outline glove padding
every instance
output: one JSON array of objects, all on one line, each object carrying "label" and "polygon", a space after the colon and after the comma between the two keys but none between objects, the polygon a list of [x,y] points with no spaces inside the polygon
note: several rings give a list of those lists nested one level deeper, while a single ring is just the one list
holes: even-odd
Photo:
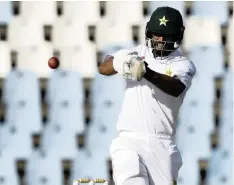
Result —
[{"label": "glove padding", "polygon": [[114,56],[113,65],[114,69],[118,72],[118,74],[124,78],[129,79],[136,81],[137,81],[141,80],[144,75],[146,71],[145,69],[145,65],[141,57],[139,57],[137,52],[132,52],[128,50],[121,50],[117,52],[116,52]]}]

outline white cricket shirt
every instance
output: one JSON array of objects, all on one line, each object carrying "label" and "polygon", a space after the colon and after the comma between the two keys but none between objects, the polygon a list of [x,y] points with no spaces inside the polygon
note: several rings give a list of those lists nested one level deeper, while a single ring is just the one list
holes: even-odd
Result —
[{"label": "white cricket shirt", "polygon": [[117,124],[117,128],[118,132],[123,131],[139,133],[148,135],[155,134],[165,134],[169,135],[174,136],[176,132],[176,121],[178,114],[178,112],[187,91],[191,85],[192,78],[196,72],[196,69],[193,63],[190,61],[178,50],[172,53],[169,57],[161,59],[161,57],[154,59],[145,45],[140,45],[132,50],[138,52],[139,57],[145,57],[145,61],[147,62],[150,69],[159,73],[168,75],[172,76],[176,75],[186,86],[186,90],[178,97],[174,97],[165,93],[158,88],[154,85],[144,78],[139,81],[126,80],[126,87],[125,94]]}]

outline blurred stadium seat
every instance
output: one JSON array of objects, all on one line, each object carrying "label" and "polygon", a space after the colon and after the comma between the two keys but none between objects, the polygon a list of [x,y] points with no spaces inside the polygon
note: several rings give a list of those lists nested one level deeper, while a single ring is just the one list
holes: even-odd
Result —
[{"label": "blurred stadium seat", "polygon": [[122,21],[111,19],[103,18],[99,23],[97,26],[97,49],[100,50],[104,49],[108,43],[108,45],[116,45],[133,44],[132,26],[128,24],[122,24]]},{"label": "blurred stadium seat", "polygon": [[[87,147],[93,151],[100,150],[106,158],[108,155],[108,150],[111,139],[116,136],[116,130],[113,124],[117,121],[124,95],[125,83],[117,74],[108,78],[107,76],[97,75],[93,84],[91,102],[93,108],[92,117],[93,118],[91,126],[88,133],[87,143]],[[101,136],[101,143],[96,142]],[[113,82],[116,86],[112,86]]]},{"label": "blurred stadium seat", "polygon": [[73,19],[67,19],[66,17],[62,17],[55,20],[53,27],[52,36],[53,45],[56,49],[60,49],[60,47],[70,47],[87,45],[89,43],[88,30],[88,25],[85,24],[81,22],[77,22]]},{"label": "blurred stadium seat", "polygon": [[9,44],[10,48],[14,49],[25,46],[38,45],[46,44],[45,43],[43,32],[43,27],[39,24],[38,23],[31,20],[32,19],[28,20],[24,18],[18,17],[14,17],[9,24],[8,32],[9,36]]},{"label": "blurred stadium seat", "polygon": [[185,99],[187,103],[194,102],[192,101],[197,101],[212,104],[210,103],[214,103],[216,97],[215,90],[215,83],[214,79],[215,77],[223,75],[224,71],[224,50],[222,46],[217,46],[213,45],[215,46],[205,47],[195,47],[191,48],[189,53],[188,54],[189,59],[195,64],[197,70],[196,74],[192,83],[191,89],[189,90]]},{"label": "blurred stadium seat", "polygon": [[228,21],[228,1],[220,1],[213,3],[215,2],[209,1],[195,1],[193,2],[192,11],[192,15],[199,17],[205,18],[209,17],[213,17],[217,19],[220,25],[226,25]]},{"label": "blurred stadium seat", "polygon": [[36,23],[40,25],[41,26],[50,24],[48,25],[52,25],[56,18],[56,2],[54,1],[49,1],[51,2],[45,1],[38,2],[32,1],[33,2],[26,1],[22,1],[20,5],[21,9],[20,17],[24,18],[22,19],[32,20]]},{"label": "blurred stadium seat", "polygon": [[230,85],[234,86],[233,85],[233,72],[230,70],[229,69],[225,77],[224,75],[223,85],[221,93],[222,98],[221,101],[221,113],[220,120],[219,139],[219,145],[221,149],[228,150],[228,151],[232,150],[233,142],[233,97],[233,88],[230,88]]},{"label": "blurred stadium seat", "polygon": [[6,77],[9,72],[11,68],[10,54],[10,50],[7,43],[3,42],[0,42],[0,62],[1,60],[0,65],[0,78]]},{"label": "blurred stadium seat", "polygon": [[0,4],[0,24],[5,23],[10,23],[13,17],[12,12],[12,5],[10,1],[1,1]]},{"label": "blurred stadium seat", "polygon": [[69,127],[69,124],[63,123],[63,125],[49,122],[44,129],[42,135],[41,150],[45,156],[50,156],[59,160],[66,159],[74,159],[76,155],[77,151],[75,133],[74,135],[75,129],[72,133],[70,128],[66,130],[66,127]]},{"label": "blurred stadium seat", "polygon": [[88,44],[86,44],[70,47],[65,47],[61,48],[60,56],[61,68],[66,69],[73,69],[73,70],[78,72],[85,78],[93,78],[95,74],[97,71],[97,51],[96,46],[92,43]]},{"label": "blurred stadium seat", "polygon": [[79,150],[71,171],[71,175],[70,182],[71,183],[75,180],[79,179],[79,177],[86,178],[94,179],[97,177],[105,179],[109,179],[108,172],[107,160],[101,155],[99,155],[103,153],[91,154],[87,149],[81,149],[83,150]]},{"label": "blurred stadium seat", "polygon": [[[21,159],[28,159],[28,158],[31,154],[33,148],[32,145],[31,140],[31,136],[29,133],[25,132],[24,127],[20,127],[12,124],[6,124],[5,127],[4,131],[9,133],[6,134],[5,132],[2,139],[6,141],[7,139],[7,142],[5,142],[3,148],[1,148],[1,156],[3,156],[8,155],[12,160]],[[4,138],[4,136],[6,137],[8,138]]]},{"label": "blurred stadium seat", "polygon": [[191,49],[188,55],[189,55],[190,58],[194,63],[197,69],[197,74],[196,72],[197,77],[201,78],[206,77],[204,80],[205,80],[208,78],[214,78],[215,76],[219,76],[223,74],[224,70],[224,50],[223,46],[219,45],[212,45],[214,46],[206,47],[197,47],[191,48]]},{"label": "blurred stadium seat", "polygon": [[185,2],[183,1],[150,1],[149,4],[149,14],[151,15],[156,8],[162,6],[167,6],[172,7],[180,11],[182,16],[184,20],[185,21],[186,21],[186,17],[185,14],[186,16]]},{"label": "blurred stadium seat", "polygon": [[198,164],[194,159],[187,157],[183,157],[183,165],[180,170],[178,176],[178,185],[188,185],[186,184],[194,185],[198,185],[199,183],[199,175]]},{"label": "blurred stadium seat", "polygon": [[13,125],[17,128],[22,127],[25,133],[27,134],[32,132],[36,132],[40,131],[41,127],[41,120],[40,93],[38,80],[34,73],[30,71],[24,70],[14,70],[8,75],[5,81],[3,92],[3,100],[6,105],[6,121],[9,125]]},{"label": "blurred stadium seat", "polygon": [[233,167],[232,169],[233,163],[233,150],[232,150],[229,152],[228,152],[224,150],[218,149],[214,151],[209,164],[208,172],[207,176],[208,176],[207,180],[207,184],[210,185],[218,184],[229,185],[233,184]]},{"label": "blurred stadium seat", "polygon": [[31,157],[28,162],[26,168],[27,174],[25,179],[27,183],[27,184],[44,185],[42,184],[52,185],[56,184],[59,185],[63,185],[63,179],[61,167],[62,167],[61,162],[61,161],[56,158],[56,157],[52,155],[48,155],[44,156],[43,154],[39,152],[35,152]]},{"label": "blurred stadium seat", "polygon": [[150,17],[149,16],[145,17],[144,22],[143,20],[140,26],[139,35],[140,33],[139,38],[140,38],[139,41],[140,39],[140,44],[144,44],[145,42],[145,31],[148,20],[149,22]]},{"label": "blurred stadium seat", "polygon": [[191,16],[189,17],[188,17],[185,25],[186,29],[185,30],[183,44],[183,48],[187,51],[188,51],[193,47],[200,46],[204,46],[221,45],[221,29],[218,22],[215,18],[210,17],[206,18],[202,17]]},{"label": "blurred stadium seat", "polygon": [[85,127],[84,122],[84,118],[83,101],[84,97],[83,92],[83,82],[80,74],[74,71],[64,70],[58,70],[53,72],[49,81],[48,86],[47,101],[49,105],[49,121],[53,123],[57,124],[63,128],[65,124],[68,126],[63,129],[72,133],[70,134],[77,133],[82,133]]},{"label": "blurred stadium seat", "polygon": [[48,66],[47,61],[48,63],[48,59],[52,56],[53,52],[53,50],[51,44],[47,43],[43,45],[37,45],[23,46],[18,48],[14,50],[17,54],[16,62],[17,68],[18,69],[26,69],[30,70],[35,73],[38,77],[48,77],[51,70]]},{"label": "blurred stadium seat", "polygon": [[0,178],[1,184],[6,185],[18,185],[19,183],[17,176],[17,173],[15,169],[15,161],[16,160],[12,159],[12,156],[6,153],[0,155]]},{"label": "blurred stadium seat", "polygon": [[[138,1],[107,1],[106,4],[107,14],[106,12],[106,17],[115,22],[121,22],[124,26],[125,24],[134,25],[138,25],[143,19],[143,12],[142,3],[144,2]],[[129,10],[131,10],[131,13],[129,13]]]},{"label": "blurred stadium seat", "polygon": [[233,53],[234,48],[233,45],[234,47],[233,41],[234,43],[233,30],[233,20],[234,22],[233,18],[229,20],[229,23],[227,35],[227,46],[230,53]]},{"label": "blurred stadium seat", "polygon": [[63,6],[64,8],[64,13],[63,17],[64,17],[69,20],[74,20],[79,24],[81,25],[81,23],[85,25],[96,25],[97,23],[100,19],[99,8],[99,3],[101,2],[95,1],[77,1],[79,2],[71,1],[65,1]]}]

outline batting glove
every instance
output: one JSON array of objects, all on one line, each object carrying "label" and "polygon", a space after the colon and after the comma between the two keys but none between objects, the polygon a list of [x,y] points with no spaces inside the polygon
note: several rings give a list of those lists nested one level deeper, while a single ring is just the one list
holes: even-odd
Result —
[{"label": "batting glove", "polygon": [[143,62],[142,58],[137,55],[137,52],[132,52],[128,50],[121,50],[117,52],[116,52],[114,56],[113,65],[114,69],[118,72],[119,75],[126,79],[137,81],[141,80],[144,75],[146,71],[144,62]]}]

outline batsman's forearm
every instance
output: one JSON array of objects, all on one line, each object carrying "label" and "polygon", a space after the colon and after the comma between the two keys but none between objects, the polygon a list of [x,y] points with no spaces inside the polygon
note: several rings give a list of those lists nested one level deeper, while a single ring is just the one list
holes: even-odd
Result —
[{"label": "batsman's forearm", "polygon": [[117,73],[114,69],[113,65],[113,61],[114,57],[112,56],[106,56],[106,59],[105,57],[104,62],[99,65],[98,70],[100,74],[107,76],[115,75]]},{"label": "batsman's forearm", "polygon": [[162,74],[156,72],[151,70],[151,69],[146,66],[146,72],[144,76],[144,78],[153,84],[161,90],[166,93],[172,96],[177,97],[184,91],[185,87],[185,86],[180,80],[173,77],[172,77]]}]

